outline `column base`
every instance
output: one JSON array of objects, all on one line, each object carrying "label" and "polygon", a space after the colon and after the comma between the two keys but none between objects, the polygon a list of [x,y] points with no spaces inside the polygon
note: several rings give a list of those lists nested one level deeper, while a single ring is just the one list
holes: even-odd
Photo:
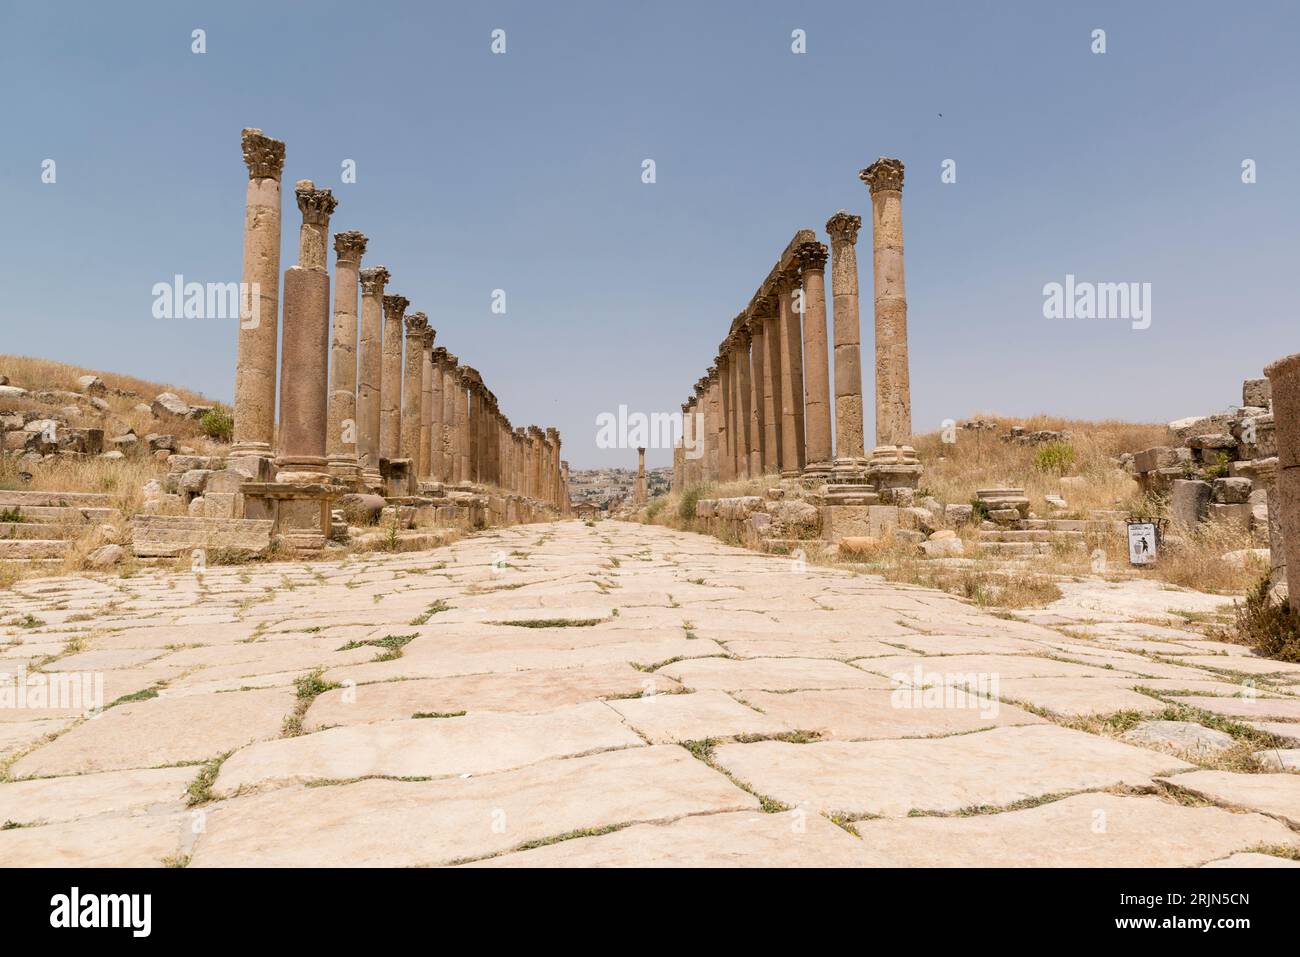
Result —
[{"label": "column base", "polygon": [[332,479],[325,457],[305,456],[283,457],[276,460],[276,482],[283,484],[329,484]]},{"label": "column base", "polygon": [[356,459],[342,456],[334,457],[328,457],[327,470],[331,477],[342,484],[352,486],[359,486],[362,481],[362,471]]},{"label": "column base", "polygon": [[831,480],[833,473],[832,463],[828,461],[811,463],[803,469],[800,478],[805,487],[813,488],[825,484]]}]

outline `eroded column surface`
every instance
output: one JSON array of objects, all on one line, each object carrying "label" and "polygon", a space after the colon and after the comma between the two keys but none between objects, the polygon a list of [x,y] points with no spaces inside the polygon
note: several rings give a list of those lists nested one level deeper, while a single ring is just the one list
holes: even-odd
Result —
[{"label": "eroded column surface", "polygon": [[722,451],[725,441],[722,424],[720,385],[720,374],[716,363],[709,367],[707,376],[706,423],[705,437],[706,447],[706,470],[708,481],[716,482],[721,480],[721,469]]},{"label": "eroded column surface", "polygon": [[751,403],[752,387],[750,361],[750,338],[746,325],[740,324],[733,336],[733,364],[736,370],[735,381],[736,434],[736,468],[738,477],[750,478],[751,426],[752,410]]},{"label": "eroded column surface", "polygon": [[330,347],[331,364],[327,440],[327,460],[330,474],[345,484],[355,485],[362,479],[358,451],[357,391],[358,379],[358,301],[360,264],[367,245],[367,236],[354,230],[334,234],[336,262],[332,339]]},{"label": "eroded column surface", "polygon": [[298,181],[294,190],[301,216],[299,262],[286,271],[284,279],[284,314],[280,378],[280,426],[276,481],[284,483],[307,483],[327,481],[326,448],[330,306],[329,278],[326,267],[329,218],[338,204],[329,189],[317,189],[310,180]]},{"label": "eroded column surface", "polygon": [[419,454],[416,473],[419,479],[427,481],[431,480],[434,389],[434,375],[432,355],[433,343],[437,332],[431,328],[426,328],[421,339],[421,409],[420,413]]},{"label": "eroded column surface", "polygon": [[402,295],[390,294],[383,297],[384,315],[382,347],[380,402],[380,458],[393,460],[400,457],[403,362],[404,312],[410,301]]},{"label": "eroded column surface", "polygon": [[634,504],[641,505],[645,503],[647,498],[647,492],[645,468],[645,447],[638,447],[637,451],[638,455],[638,464],[634,487]]},{"label": "eroded column surface", "polygon": [[273,445],[276,402],[281,230],[281,180],[285,151],[284,142],[263,135],[261,130],[249,128],[242,131],[242,150],[248,173],[242,271],[241,308],[237,345],[232,456],[245,455],[270,459]]},{"label": "eroded column surface", "polygon": [[459,430],[458,439],[458,472],[461,482],[472,483],[473,479],[471,468],[471,424],[470,391],[473,384],[472,367],[463,366],[458,370],[457,395],[457,417]]},{"label": "eroded column surface", "polygon": [[1274,433],[1277,450],[1277,467],[1275,481],[1278,519],[1285,553],[1288,601],[1293,609],[1300,613],[1300,354],[1293,354],[1270,364],[1264,371],[1270,382]]},{"label": "eroded column surface", "polygon": [[838,480],[860,481],[866,470],[861,366],[858,274],[856,244],[862,217],[840,210],[827,221],[826,229],[831,241],[831,270],[835,399],[835,452],[834,473]]},{"label": "eroded column surface", "polygon": [[750,338],[749,354],[750,358],[750,413],[749,426],[750,458],[749,469],[752,476],[764,475],[765,413],[764,375],[765,361],[765,337],[763,319],[751,315],[746,318],[746,328]]},{"label": "eroded column surface", "polygon": [[406,340],[403,373],[403,397],[401,409],[399,448],[397,457],[410,461],[410,475],[415,477],[418,463],[421,427],[423,346],[423,339],[428,326],[427,316],[422,312],[416,312],[406,316],[405,323]]},{"label": "eroded column surface", "polygon": [[781,354],[782,442],[781,477],[796,478],[800,476],[805,463],[801,317],[797,308],[798,277],[793,271],[787,271],[776,280]]},{"label": "eroded column surface", "polygon": [[457,356],[447,352],[443,362],[443,432],[442,436],[443,462],[443,481],[449,484],[454,484],[460,482],[459,467],[459,432],[457,393],[459,380]]},{"label": "eroded column surface", "polygon": [[870,188],[873,213],[873,264],[875,299],[876,375],[876,446],[905,446],[911,441],[911,423],[906,301],[901,212],[901,193],[904,177],[904,165],[896,159],[882,158],[860,172],[860,178]]},{"label": "eroded column surface", "polygon": [[389,278],[388,270],[381,265],[360,270],[361,290],[361,318],[360,323],[358,381],[356,404],[357,428],[357,456],[363,482],[370,489],[379,489],[382,483],[379,465],[382,367],[383,311],[384,288]]},{"label": "eroded column surface", "polygon": [[781,363],[781,335],[779,311],[775,296],[763,296],[756,305],[762,318],[764,332],[763,339],[765,351],[763,363],[764,415],[764,474],[778,474],[782,471],[783,449],[783,413]]},{"label": "eroded column surface", "polygon": [[718,373],[719,430],[718,443],[718,478],[720,482],[728,482],[734,479],[734,434],[731,383],[731,368],[729,351],[725,342],[720,345],[720,350],[715,362]]},{"label": "eroded column surface", "polygon": [[430,354],[432,383],[431,392],[430,466],[430,476],[433,481],[443,483],[447,481],[445,473],[445,408],[444,389],[447,350],[443,347],[439,346],[432,349]]},{"label": "eroded column surface", "polygon": [[803,469],[803,479],[816,482],[830,479],[832,464],[831,417],[824,272],[827,258],[827,246],[814,241],[801,244],[797,251],[803,291],[803,350],[806,463]]}]

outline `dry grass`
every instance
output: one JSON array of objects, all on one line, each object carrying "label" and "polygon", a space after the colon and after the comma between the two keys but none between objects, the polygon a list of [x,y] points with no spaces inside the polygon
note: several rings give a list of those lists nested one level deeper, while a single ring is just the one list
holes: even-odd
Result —
[{"label": "dry grass", "polygon": [[113,389],[137,392],[140,397],[129,402],[149,401],[162,391],[170,391],[192,404],[211,404],[203,395],[184,387],[154,382],[130,376],[80,367],[46,359],[0,354],[0,373],[8,376],[11,384],[32,390],[43,389],[60,389],[77,392],[77,380],[83,375],[98,375],[111,392],[107,398],[111,403],[116,396],[110,395]]},{"label": "dry grass", "polygon": [[[1059,495],[1068,501],[1068,511],[1052,517],[1087,518],[1089,510],[1117,508],[1139,495],[1136,481],[1115,465],[1113,459],[1123,452],[1137,452],[1169,441],[1166,425],[1128,423],[1115,421],[1085,422],[1040,415],[1024,419],[1011,419],[985,414],[972,417],[999,425],[996,431],[956,429],[956,442],[945,444],[939,432],[914,437],[914,444],[925,467],[921,490],[945,504],[968,504],[980,488],[1008,486],[1023,487],[1034,512],[1045,517],[1051,512],[1044,500],[1044,495]],[[1074,462],[1066,474],[1087,479],[1085,488],[1063,488],[1057,473],[1036,468],[1035,455],[1041,446],[1023,445],[1001,440],[1013,425],[1022,425],[1029,431],[1070,431]]]}]

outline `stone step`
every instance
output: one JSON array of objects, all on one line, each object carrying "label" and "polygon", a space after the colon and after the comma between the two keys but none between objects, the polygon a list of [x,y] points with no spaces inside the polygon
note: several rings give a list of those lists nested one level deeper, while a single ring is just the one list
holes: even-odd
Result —
[{"label": "stone step", "polygon": [[180,516],[138,515],[131,519],[133,553],[141,557],[173,557],[185,554],[196,548],[245,554],[264,554],[269,548],[273,522],[269,519],[236,519]]},{"label": "stone step", "polygon": [[0,539],[31,539],[36,538],[50,540],[62,539],[66,537],[68,529],[67,525],[30,522],[0,522]]},{"label": "stone step", "polygon": [[64,555],[68,542],[60,540],[24,539],[0,539],[0,560],[27,559],[47,559],[60,558]]},{"label": "stone step", "polygon": [[1043,529],[1025,529],[1021,530],[1010,529],[1006,530],[982,530],[978,533],[978,537],[981,542],[1055,542],[1071,543],[1083,541],[1083,533],[1079,531],[1059,531]]},{"label": "stone step", "polygon": [[1118,510],[1094,509],[1089,511],[1089,518],[1094,521],[1126,521],[1128,513]]},{"label": "stone step", "polygon": [[16,509],[23,520],[28,521],[54,523],[58,522],[78,524],[110,522],[119,516],[117,509],[106,507],[37,505],[33,506],[25,505],[17,506],[4,506],[2,510]]},{"label": "stone step", "polygon": [[1004,542],[998,541],[982,541],[978,543],[982,551],[988,554],[1003,556],[1023,556],[1048,554],[1052,548],[1049,542],[1023,541]]},{"label": "stone step", "polygon": [[1024,524],[1026,529],[1035,530],[1070,531],[1082,532],[1088,529],[1090,523],[1085,520],[1053,519],[1027,519]]},{"label": "stone step", "polygon": [[110,507],[112,497],[106,493],[76,492],[57,492],[18,490],[14,491],[0,490],[0,511],[14,507],[25,509],[29,507],[48,506],[60,507],[69,506]]}]

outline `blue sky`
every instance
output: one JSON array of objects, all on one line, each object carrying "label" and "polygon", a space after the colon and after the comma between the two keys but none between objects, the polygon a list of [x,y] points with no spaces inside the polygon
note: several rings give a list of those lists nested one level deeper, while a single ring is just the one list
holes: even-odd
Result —
[{"label": "blue sky", "polygon": [[[224,400],[233,394],[235,331],[233,321],[153,319],[151,287],[179,273],[200,283],[239,279],[246,172],[239,153],[240,128],[253,125],[288,143],[284,183],[307,177],[336,191],[332,231],[357,228],[371,236],[365,263],[389,266],[395,290],[428,314],[442,344],[480,370],[514,424],[557,425],[573,467],[635,463],[635,453],[596,449],[598,412],[675,410],[796,228],[818,229],[837,208],[869,215],[869,195],[856,172],[882,154],[902,159],[914,425],[918,432],[978,411],[1163,421],[1239,402],[1240,380],[1300,346],[1295,292],[1300,214],[1300,63],[1293,50],[1300,23],[1297,4],[1121,3],[332,3],[4,3],[0,4],[0,189],[5,227],[0,237],[0,349],[185,384]],[[1082,280],[1152,283],[1152,325],[1043,318],[1043,286],[1070,273]],[[860,237],[864,371],[873,367],[869,225]],[[298,214],[286,189],[282,266],[295,262]],[[492,29],[506,30],[507,54],[489,52]],[[507,291],[507,315],[489,312],[495,288]],[[791,30],[807,31],[807,54],[791,53]],[[357,161],[357,183],[339,182],[344,159]],[[1242,160],[1256,161],[1258,183],[1241,183]],[[207,53],[190,52],[193,29],[206,30]],[[1095,28],[1106,30],[1107,53],[1089,52]],[[957,183],[939,181],[943,160],[956,160]],[[40,182],[45,158],[57,161],[57,183]],[[643,159],[655,159],[657,183],[641,183]],[[668,464],[668,450],[650,450],[649,465]]]}]

